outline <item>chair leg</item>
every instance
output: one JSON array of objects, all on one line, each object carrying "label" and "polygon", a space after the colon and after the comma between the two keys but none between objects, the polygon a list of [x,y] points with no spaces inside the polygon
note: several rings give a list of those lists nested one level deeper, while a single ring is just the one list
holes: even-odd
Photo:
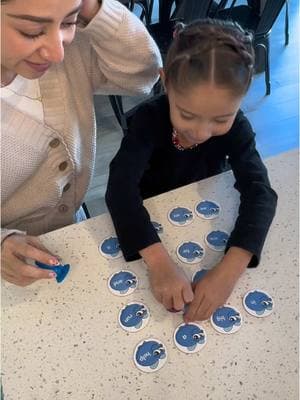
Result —
[{"label": "chair leg", "polygon": [[287,46],[289,43],[289,13],[288,4],[288,0],[285,1],[286,6],[285,21],[285,45]]},{"label": "chair leg", "polygon": [[265,75],[265,79],[266,91],[265,95],[270,95],[271,91],[270,76],[269,55],[269,47],[270,46],[259,43],[255,46],[262,49],[263,49],[264,55]]},{"label": "chair leg", "polygon": [[122,102],[122,96],[110,95],[109,98],[112,108],[120,126],[122,127],[122,117],[124,113]]}]

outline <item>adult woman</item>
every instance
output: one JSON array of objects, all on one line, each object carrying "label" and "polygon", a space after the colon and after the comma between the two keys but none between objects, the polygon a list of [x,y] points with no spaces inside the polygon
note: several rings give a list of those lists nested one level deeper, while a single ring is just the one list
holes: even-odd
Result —
[{"label": "adult woman", "polygon": [[161,61],[158,49],[140,21],[116,0],[42,0],[3,0],[2,5],[1,104],[2,108],[2,228],[1,233],[2,253],[2,277],[8,281],[24,286],[43,278],[54,278],[50,273],[25,263],[27,258],[50,264],[57,264],[58,260],[47,251],[34,236],[59,228],[76,220],[76,213],[87,190],[93,169],[95,150],[95,123],[92,97],[95,92],[105,94],[128,94],[148,92],[157,78]]}]

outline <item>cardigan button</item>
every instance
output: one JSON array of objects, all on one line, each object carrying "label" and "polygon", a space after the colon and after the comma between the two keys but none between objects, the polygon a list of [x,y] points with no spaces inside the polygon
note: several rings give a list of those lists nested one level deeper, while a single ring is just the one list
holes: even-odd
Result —
[{"label": "cardigan button", "polygon": [[60,171],[64,171],[67,167],[68,163],[69,162],[65,161],[63,162],[59,165],[59,169]]},{"label": "cardigan button", "polygon": [[64,213],[66,213],[68,211],[69,207],[67,205],[63,204],[61,204],[58,209],[59,209],[59,212]]},{"label": "cardigan button", "polygon": [[49,144],[49,145],[51,148],[55,148],[59,146],[60,142],[60,140],[56,138],[52,140]]}]

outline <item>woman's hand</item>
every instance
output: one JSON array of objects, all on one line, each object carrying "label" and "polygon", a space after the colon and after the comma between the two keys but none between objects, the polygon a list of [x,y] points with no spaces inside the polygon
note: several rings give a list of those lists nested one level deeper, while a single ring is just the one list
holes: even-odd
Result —
[{"label": "woman's hand", "polygon": [[161,243],[156,243],[144,249],[140,252],[149,269],[149,278],[150,284],[154,297],[169,310],[183,310],[185,304],[190,303],[194,297],[191,284],[181,269],[174,263]]},{"label": "woman's hand", "polygon": [[4,280],[19,286],[27,286],[40,279],[50,279],[55,278],[56,274],[52,271],[40,269],[40,268],[27,264],[26,259],[30,259],[54,266],[59,264],[57,257],[53,256],[41,243],[37,237],[18,234],[13,234],[4,240],[1,247],[1,275]]},{"label": "woman's hand", "polygon": [[251,260],[252,254],[240,248],[232,247],[228,251],[219,264],[216,265],[212,270],[208,271],[205,275],[197,284],[193,286],[194,292],[194,299],[189,306],[184,318],[185,322],[199,321],[206,320],[210,317],[217,308],[224,305],[232,292],[237,281],[244,271]]},{"label": "woman's hand", "polygon": [[88,24],[95,16],[98,12],[101,6],[102,1],[96,0],[83,0],[82,2],[82,6],[78,16],[79,20],[81,20],[86,24]]}]

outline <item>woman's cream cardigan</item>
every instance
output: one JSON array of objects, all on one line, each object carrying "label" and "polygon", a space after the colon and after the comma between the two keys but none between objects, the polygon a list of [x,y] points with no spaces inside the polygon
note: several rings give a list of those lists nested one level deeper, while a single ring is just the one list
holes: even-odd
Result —
[{"label": "woman's cream cardigan", "polygon": [[86,28],[77,31],[74,41],[66,48],[64,62],[51,68],[40,80],[40,87],[44,112],[44,124],[17,110],[2,99],[1,104],[1,120],[2,124],[1,145],[1,210],[2,219],[1,240],[17,230],[33,235],[38,235],[58,228],[74,222],[75,212],[80,206],[87,191],[93,170],[95,155],[95,145],[96,131],[93,98],[93,93],[108,94],[140,94],[149,92],[158,76],[158,70],[161,65],[159,50],[139,19],[118,2],[113,0],[104,0],[99,12]]}]

